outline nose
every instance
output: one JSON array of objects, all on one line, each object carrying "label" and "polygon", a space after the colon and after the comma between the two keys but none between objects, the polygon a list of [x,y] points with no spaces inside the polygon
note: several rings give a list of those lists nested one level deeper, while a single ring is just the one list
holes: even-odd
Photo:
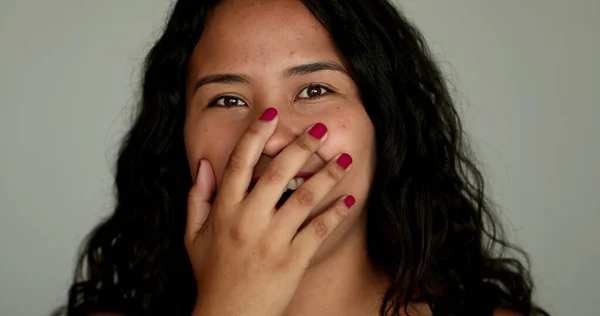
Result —
[{"label": "nose", "polygon": [[276,129],[264,147],[263,154],[272,157],[274,157],[284,149],[300,135],[303,133],[310,123],[300,118],[296,117],[293,113],[289,113],[283,109],[277,107],[278,113],[278,121]]}]

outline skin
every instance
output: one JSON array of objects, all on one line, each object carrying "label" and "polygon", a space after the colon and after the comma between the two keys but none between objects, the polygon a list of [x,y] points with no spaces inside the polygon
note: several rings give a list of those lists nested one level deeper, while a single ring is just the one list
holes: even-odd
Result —
[{"label": "skin", "polygon": [[[184,135],[188,161],[195,181],[188,198],[188,223],[185,241],[199,289],[204,295],[197,300],[193,315],[378,315],[378,305],[388,281],[370,265],[366,257],[364,208],[375,165],[374,130],[361,102],[356,84],[344,72],[342,60],[326,31],[299,1],[225,1],[213,14],[191,60],[188,77],[185,131]],[[302,186],[310,198],[294,195],[277,211],[272,207],[289,179],[299,170],[317,173]],[[338,64],[342,71],[324,70],[308,74],[285,76],[287,68],[317,62]],[[246,77],[246,83],[210,83],[197,88],[197,81],[206,76],[225,73],[237,74]],[[319,83],[334,91],[313,99],[298,98],[310,83]],[[241,103],[229,98],[234,107],[209,107],[210,100],[224,94],[240,98]],[[318,121],[328,126],[328,133],[319,141],[305,132]],[[340,153],[349,153],[355,162],[345,170],[335,163]],[[256,120],[269,107],[277,108],[278,116],[271,121]],[[409,306],[412,315],[431,315],[426,306]],[[341,201],[347,194],[352,194],[357,201],[350,209]],[[251,178],[263,176],[250,195],[246,191]],[[493,314],[499,316],[520,315],[509,310],[499,309]],[[100,312],[97,316],[120,315]]]},{"label": "skin", "polygon": [[[366,256],[364,207],[375,167],[374,128],[362,105],[356,85],[345,72],[344,64],[327,32],[299,1],[226,1],[213,13],[190,61],[186,94],[186,118],[184,134],[188,161],[195,182],[188,197],[188,220],[185,242],[200,292],[206,294],[197,300],[193,315],[287,315],[378,315],[379,302],[387,284],[386,279],[371,266]],[[273,205],[288,181],[298,171],[314,172],[313,180],[302,185],[308,195],[301,204],[294,194],[283,207],[275,212]],[[288,68],[319,62],[334,64],[341,70],[323,70],[303,74],[285,75]],[[243,75],[245,83],[210,83],[197,87],[198,80],[217,74]],[[317,83],[333,91],[316,98],[305,98],[308,85]],[[317,122],[325,123],[329,132],[319,141],[305,132]],[[349,153],[354,160],[346,171],[334,161],[340,153]],[[257,119],[270,106],[278,111],[277,117],[268,123]],[[233,96],[226,102],[233,107],[209,107],[210,102],[223,95]],[[422,305],[409,306],[412,315],[430,315],[429,309]],[[245,192],[251,178],[262,177],[250,196]],[[357,199],[349,210],[341,201],[349,193]],[[520,315],[508,310],[498,309],[494,314],[498,316]],[[97,316],[120,315],[100,312]],[[232,153],[236,158],[237,164],[231,164]]]},{"label": "skin", "polygon": [[[320,212],[337,198],[346,194],[352,194],[357,200],[356,207],[363,208],[372,179],[375,159],[374,138],[374,128],[361,102],[356,85],[348,75],[339,71],[324,70],[305,75],[284,76],[285,70],[292,67],[319,62],[332,62],[344,69],[342,60],[326,31],[302,4],[296,1],[227,1],[216,10],[192,56],[188,75],[187,108],[184,137],[190,169],[195,171],[198,160],[202,158],[208,159],[213,167],[218,191],[223,177],[225,165],[235,146],[253,121],[268,107],[277,108],[279,121],[275,131],[265,146],[252,175],[261,175],[275,156],[313,124],[320,122],[326,125],[329,131],[327,142],[302,166],[301,171],[316,172],[337,154],[348,152],[353,158],[352,170],[338,186],[315,208],[313,215]],[[250,84],[207,84],[194,91],[194,85],[199,79],[212,74],[241,74],[249,79]],[[342,231],[356,233],[362,230],[358,218],[348,221],[324,248],[323,253],[329,253],[340,246]],[[227,108],[208,107],[208,103],[215,97],[224,94],[242,98],[247,105]],[[312,99],[299,99],[298,95],[311,83],[319,83],[337,91]],[[292,27],[289,20],[295,21]]]},{"label": "skin", "polygon": [[[334,202],[345,195],[352,194],[356,199],[355,210],[323,243],[312,257],[296,287],[285,311],[285,315],[344,315],[353,314],[376,315],[379,301],[385,286],[385,279],[374,270],[366,258],[364,206],[372,179],[375,163],[374,129],[361,101],[356,85],[346,73],[343,61],[327,32],[299,1],[225,1],[212,15],[191,58],[186,94],[187,107],[184,137],[190,169],[196,171],[199,159],[206,159],[212,168],[217,194],[224,189],[223,184],[227,161],[247,130],[268,107],[275,107],[279,114],[272,134],[259,150],[260,157],[251,172],[254,177],[263,175],[273,159],[315,123],[321,122],[328,127],[327,140],[301,164],[298,170],[312,172],[321,171],[337,154],[348,153],[354,158],[351,169],[310,211],[309,220],[331,207]],[[306,74],[285,75],[287,69],[312,63],[329,63],[337,65],[341,70],[323,70]],[[248,80],[243,83],[208,83],[196,89],[197,81],[215,74],[239,74]],[[316,98],[305,98],[307,86],[317,83],[333,91]],[[240,100],[226,100],[232,107],[208,106],[215,98],[224,95],[233,96]]]}]

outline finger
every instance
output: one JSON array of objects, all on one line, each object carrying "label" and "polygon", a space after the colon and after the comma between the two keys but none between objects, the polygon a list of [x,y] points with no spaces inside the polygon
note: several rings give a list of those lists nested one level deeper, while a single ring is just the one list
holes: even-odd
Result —
[{"label": "finger", "polygon": [[327,127],[321,123],[317,123],[300,136],[273,159],[259,179],[253,189],[250,193],[247,201],[254,206],[259,206],[269,212],[273,211],[277,202],[281,197],[287,188],[289,181],[297,174],[308,159],[325,141],[327,137]]},{"label": "finger", "polygon": [[352,207],[355,202],[355,198],[351,195],[339,199],[333,206],[313,219],[304,227],[298,232],[292,241],[291,246],[294,251],[298,251],[303,260],[309,262],[320,246],[345,219],[352,213]]},{"label": "finger", "polygon": [[186,247],[191,245],[197,234],[202,228],[206,220],[210,213],[211,207],[211,199],[215,190],[215,179],[212,167],[207,159],[201,159],[198,164],[196,180],[189,192],[187,204],[187,218],[185,236],[185,241]]},{"label": "finger", "polygon": [[218,196],[220,202],[229,205],[236,205],[243,201],[251,180],[253,170],[261,155],[268,140],[273,133],[276,127],[277,117],[277,111],[273,108],[268,108],[256,121],[251,124],[233,150],[226,165],[221,185]]},{"label": "finger", "polygon": [[274,224],[277,236],[281,236],[282,240],[291,240],[296,234],[298,229],[315,208],[323,199],[341,180],[351,168],[352,158],[349,154],[344,153],[333,158],[328,164],[299,187],[295,191],[288,199],[282,207],[275,213]]}]

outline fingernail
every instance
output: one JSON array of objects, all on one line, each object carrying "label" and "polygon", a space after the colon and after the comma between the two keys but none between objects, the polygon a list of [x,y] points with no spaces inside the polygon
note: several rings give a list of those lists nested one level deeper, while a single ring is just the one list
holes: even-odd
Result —
[{"label": "fingernail", "polygon": [[277,115],[277,111],[275,108],[271,107],[267,109],[266,109],[260,117],[260,120],[266,121],[270,121],[274,119]]},{"label": "fingernail", "polygon": [[327,127],[323,124],[321,123],[317,123],[310,129],[309,134],[314,137],[318,139],[320,139],[325,135],[327,131]]},{"label": "fingernail", "polygon": [[352,162],[352,158],[349,154],[343,153],[337,160],[337,164],[341,166],[342,168],[346,169]]},{"label": "fingernail", "polygon": [[348,195],[344,200],[345,205],[349,208],[355,204],[355,199],[352,195]]}]

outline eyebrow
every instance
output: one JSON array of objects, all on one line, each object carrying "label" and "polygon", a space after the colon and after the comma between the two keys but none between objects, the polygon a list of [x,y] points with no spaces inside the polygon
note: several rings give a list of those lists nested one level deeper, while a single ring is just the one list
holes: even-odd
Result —
[{"label": "eyebrow", "polygon": [[[348,73],[345,68],[335,62],[325,61],[299,65],[286,69],[283,73],[284,77],[300,76],[326,70],[342,72],[348,76]],[[250,79],[244,75],[238,74],[215,74],[203,77],[196,81],[194,87],[194,91],[198,89],[202,86],[214,83],[235,84],[233,83],[250,84]]]},{"label": "eyebrow", "polygon": [[246,76],[238,74],[215,74],[213,75],[206,76],[197,80],[194,87],[194,91],[198,89],[202,86],[214,83],[219,83],[230,84],[234,83],[249,84],[250,80]]},{"label": "eyebrow", "polygon": [[334,62],[329,61],[325,62],[318,62],[300,65],[292,67],[284,71],[284,76],[288,77],[295,76],[300,76],[310,74],[315,72],[327,70],[334,71],[338,71],[348,75],[347,71],[340,65]]}]

